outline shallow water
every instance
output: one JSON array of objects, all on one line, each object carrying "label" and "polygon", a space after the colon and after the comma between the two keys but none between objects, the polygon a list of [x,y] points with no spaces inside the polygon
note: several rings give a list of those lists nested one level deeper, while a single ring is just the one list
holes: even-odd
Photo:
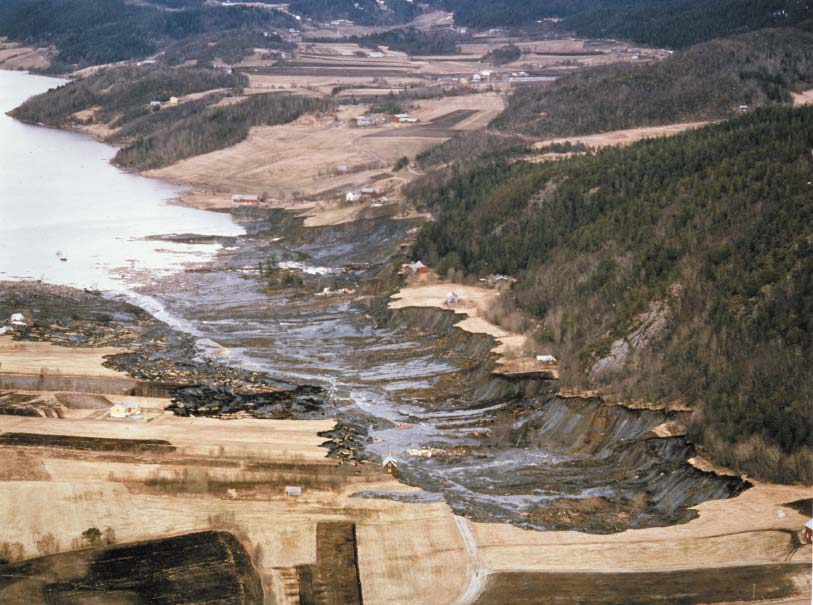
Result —
[{"label": "shallow water", "polygon": [[[108,163],[116,151],[114,147],[97,142],[88,136],[20,123],[4,114],[32,96],[62,84],[63,80],[9,71],[0,71],[0,279],[42,279],[50,283],[108,290],[124,290],[131,283],[141,282],[179,270],[188,262],[207,262],[220,247],[216,244],[191,244],[144,240],[145,236],[178,233],[231,236],[242,234],[242,229],[226,214],[206,212],[166,203],[179,194],[179,188],[164,182],[127,173]],[[67,260],[61,261],[57,251]]]}]

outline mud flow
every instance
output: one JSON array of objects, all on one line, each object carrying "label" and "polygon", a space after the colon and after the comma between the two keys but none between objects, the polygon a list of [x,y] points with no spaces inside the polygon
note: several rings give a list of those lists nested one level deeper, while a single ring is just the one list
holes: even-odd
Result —
[{"label": "mud flow", "polygon": [[[626,409],[594,400],[558,399],[555,382],[534,378],[509,378],[493,375],[492,338],[458,330],[452,312],[427,309],[387,310],[387,294],[398,288],[397,266],[403,259],[401,245],[416,223],[409,220],[377,219],[330,227],[302,228],[301,220],[279,210],[240,214],[239,221],[247,233],[221,250],[216,262],[159,280],[130,299],[181,335],[161,353],[166,357],[182,345],[197,365],[233,373],[222,393],[213,381],[189,375],[184,388],[175,390],[179,414],[247,411],[259,417],[337,417],[339,427],[327,437],[332,455],[348,460],[396,457],[400,479],[423,489],[407,498],[431,501],[444,498],[456,512],[479,521],[500,521],[537,529],[568,528],[602,533],[689,520],[694,513],[687,508],[705,500],[734,496],[748,486],[740,480],[700,472],[685,461],[694,454],[692,445],[680,437],[656,438],[651,429],[673,418],[668,412]],[[240,384],[261,384],[237,403],[230,389],[239,391]],[[403,494],[375,493],[376,497],[404,498]]]}]

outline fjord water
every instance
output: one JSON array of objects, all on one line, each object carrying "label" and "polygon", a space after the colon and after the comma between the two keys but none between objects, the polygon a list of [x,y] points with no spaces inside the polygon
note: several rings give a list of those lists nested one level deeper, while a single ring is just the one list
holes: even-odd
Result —
[{"label": "fjord water", "polygon": [[[226,214],[206,212],[166,203],[180,192],[175,186],[122,171],[109,163],[116,150],[85,135],[20,123],[5,114],[32,96],[62,84],[64,80],[8,71],[0,71],[0,279],[42,279],[49,283],[107,290],[125,290],[131,285],[180,270],[186,262],[207,262],[220,247],[215,244],[189,244],[143,239],[148,236],[181,233],[228,236],[242,234],[242,229]],[[60,260],[57,251],[67,260]]]}]

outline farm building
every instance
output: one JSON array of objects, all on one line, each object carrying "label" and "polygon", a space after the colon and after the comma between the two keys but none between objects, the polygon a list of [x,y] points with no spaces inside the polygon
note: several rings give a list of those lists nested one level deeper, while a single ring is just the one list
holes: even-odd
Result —
[{"label": "farm building", "polygon": [[379,114],[369,114],[365,115],[355,117],[356,126],[361,127],[368,127],[380,125],[386,123],[386,117]]},{"label": "farm building", "polygon": [[384,53],[380,51],[372,51],[369,53],[369,57],[374,58],[380,58],[384,56]]},{"label": "farm building", "polygon": [[348,192],[345,197],[346,201],[351,202],[355,202],[360,200],[361,198],[361,193],[357,191],[352,191],[354,192]]},{"label": "farm building", "polygon": [[537,355],[536,358],[537,363],[547,366],[554,366],[558,363],[554,356],[547,354]]},{"label": "farm building", "polygon": [[160,110],[161,106],[161,102],[156,100],[154,100],[149,103],[149,105],[152,111],[156,111]]},{"label": "farm building", "polygon": [[335,167],[335,171],[337,175],[343,175],[348,173],[349,169],[347,165],[338,165]]},{"label": "farm building", "polygon": [[361,127],[367,127],[374,126],[376,123],[375,119],[371,116],[364,115],[355,117],[356,126]]},{"label": "farm building", "polygon": [[232,205],[236,207],[255,207],[261,205],[258,196],[254,195],[247,195],[239,194],[232,196]]},{"label": "farm building", "polygon": [[129,401],[122,404],[118,403],[113,405],[110,409],[110,418],[125,418],[137,415],[140,413],[140,406],[135,402]]},{"label": "farm building", "polygon": [[300,497],[302,494],[302,488],[299,486],[286,486],[284,490],[285,496],[290,497]]},{"label": "farm building", "polygon": [[452,306],[457,305],[460,301],[460,297],[456,293],[452,291],[447,294],[446,303],[447,306]]},{"label": "farm building", "polygon": [[417,274],[423,270],[427,270],[426,265],[419,260],[413,263],[408,264],[407,266],[413,274]]},{"label": "farm building", "polygon": [[809,519],[805,524],[803,530],[804,538],[807,543],[813,543],[813,519]]},{"label": "farm building", "polygon": [[397,462],[392,455],[388,455],[383,459],[382,464],[384,471],[394,476],[397,475]]},{"label": "farm building", "polygon": [[179,104],[179,100],[178,97],[172,96],[171,98],[170,96],[168,103],[170,104],[168,105],[176,106]]},{"label": "farm building", "polygon": [[359,191],[361,199],[367,199],[365,200],[373,199],[377,199],[381,197],[383,193],[380,189],[374,188],[363,188]]}]

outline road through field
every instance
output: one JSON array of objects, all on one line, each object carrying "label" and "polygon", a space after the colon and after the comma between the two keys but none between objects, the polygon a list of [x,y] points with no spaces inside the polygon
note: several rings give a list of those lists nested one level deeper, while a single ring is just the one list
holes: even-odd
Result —
[{"label": "road through field", "polygon": [[485,580],[487,576],[487,570],[482,563],[475,538],[465,518],[455,515],[454,519],[467,552],[471,569],[471,573],[468,584],[465,591],[456,601],[457,605],[468,605],[475,602],[485,590]]}]

